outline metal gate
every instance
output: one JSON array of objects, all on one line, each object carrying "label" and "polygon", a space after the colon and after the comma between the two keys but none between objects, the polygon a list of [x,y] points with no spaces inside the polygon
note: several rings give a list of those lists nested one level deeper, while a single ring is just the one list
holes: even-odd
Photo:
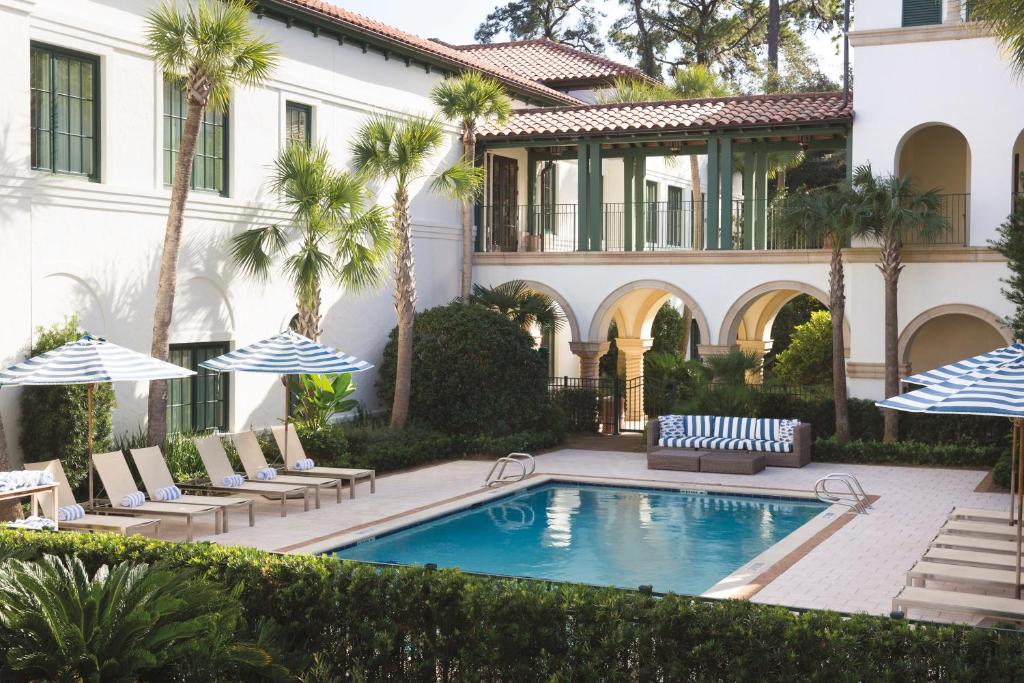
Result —
[{"label": "metal gate", "polygon": [[674,402],[674,387],[655,387],[645,383],[642,377],[628,380],[609,378],[588,379],[564,377],[557,377],[549,379],[549,391],[553,400],[565,411],[572,431],[614,434],[644,431],[648,417],[668,413]]}]

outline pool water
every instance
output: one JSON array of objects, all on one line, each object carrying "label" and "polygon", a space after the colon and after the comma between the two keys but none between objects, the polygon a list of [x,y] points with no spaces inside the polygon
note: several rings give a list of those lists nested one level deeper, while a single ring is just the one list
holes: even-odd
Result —
[{"label": "pool water", "polygon": [[334,552],[343,559],[402,564],[435,564],[469,571],[633,588],[650,584],[655,591],[700,594],[824,510],[826,506],[815,501],[697,494],[634,488],[619,488],[558,483],[543,485]]}]

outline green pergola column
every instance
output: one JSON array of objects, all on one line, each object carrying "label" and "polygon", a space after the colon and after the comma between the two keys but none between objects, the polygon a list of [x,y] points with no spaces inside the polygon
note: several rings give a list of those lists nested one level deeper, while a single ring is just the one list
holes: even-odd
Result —
[{"label": "green pergola column", "polygon": [[538,162],[535,150],[529,149],[527,155],[527,231],[530,236],[537,234],[536,217],[536,191]]},{"label": "green pergola column", "polygon": [[577,162],[578,189],[577,206],[577,251],[586,251],[590,250],[587,211],[588,206],[589,184],[589,148],[587,143],[581,140],[578,145]]},{"label": "green pergola column", "polygon": [[633,205],[635,210],[634,227],[636,249],[640,251],[645,250],[647,241],[646,228],[647,223],[646,218],[647,209],[646,196],[646,157],[638,154],[634,161],[634,178]]},{"label": "green pergola column", "polygon": [[749,149],[744,150],[743,179],[743,232],[742,249],[749,250],[753,247],[754,219],[754,192],[755,158],[754,152]]},{"label": "green pergola column", "polygon": [[[628,155],[623,157],[624,180],[623,191],[624,248],[625,251],[634,251],[633,193],[634,173],[634,158]],[[638,246],[640,242],[638,238],[636,242]]]},{"label": "green pergola column", "polygon": [[719,192],[720,188],[719,171],[719,139],[716,135],[708,139],[707,188],[705,207],[706,222],[705,227],[705,248],[711,250],[718,249],[719,241],[718,237],[719,219]]},{"label": "green pergola column", "polygon": [[767,215],[767,149],[763,146],[759,146],[755,153],[754,202],[755,225],[754,230],[754,248],[758,250],[766,249]]},{"label": "green pergola column", "polygon": [[720,240],[720,248],[724,250],[732,249],[733,195],[733,168],[732,141],[730,136],[723,136],[720,141],[719,149],[720,161],[719,175],[721,187],[720,196],[720,206],[721,214],[719,236]]},{"label": "green pergola column", "polygon": [[601,146],[600,142],[589,142],[589,158],[588,177],[589,183],[588,206],[587,210],[590,236],[590,250],[600,251],[606,248],[603,241],[604,208],[603,201],[603,179]]}]

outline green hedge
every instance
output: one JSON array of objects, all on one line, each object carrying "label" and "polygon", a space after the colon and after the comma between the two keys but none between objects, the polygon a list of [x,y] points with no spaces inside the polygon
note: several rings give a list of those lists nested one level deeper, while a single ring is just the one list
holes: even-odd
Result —
[{"label": "green hedge", "polygon": [[840,446],[833,437],[816,439],[812,448],[812,459],[816,461],[841,463],[924,465],[985,468],[993,466],[1006,451],[1003,447],[950,444],[923,443],[916,441],[903,441],[892,443],[856,440]]},{"label": "green hedge", "polygon": [[192,568],[225,585],[243,584],[242,603],[249,617],[271,617],[286,628],[296,650],[318,654],[324,667],[339,680],[492,681],[723,681],[727,680],[774,681],[983,681],[1019,679],[1024,642],[1018,633],[949,625],[923,624],[862,615],[847,618],[829,611],[794,614],[783,608],[738,601],[711,602],[676,596],[660,598],[612,589],[471,577],[454,570],[383,569],[321,557],[279,554],[202,544],[175,544],[135,537],[0,531],[0,548],[78,555],[92,571],[102,564],[125,560],[165,563]]}]

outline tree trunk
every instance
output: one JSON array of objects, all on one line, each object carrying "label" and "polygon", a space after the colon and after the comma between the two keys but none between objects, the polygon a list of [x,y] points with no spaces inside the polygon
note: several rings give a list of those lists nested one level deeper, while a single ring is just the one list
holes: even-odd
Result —
[{"label": "tree trunk", "polygon": [[832,327],[833,383],[836,430],[836,441],[842,445],[850,440],[850,429],[848,409],[848,396],[845,359],[844,326],[845,312],[844,269],[841,247],[842,241],[834,237],[831,258],[829,282],[830,288],[830,311]]},{"label": "tree trunk", "polygon": [[650,36],[650,32],[643,13],[643,0],[633,0],[633,8],[638,34],[637,50],[640,58],[639,68],[647,75],[656,80],[660,80],[660,70],[656,61],[653,47]]},{"label": "tree trunk", "polygon": [[702,248],[703,240],[703,222],[701,219],[705,214],[702,202],[701,175],[699,165],[699,159],[697,155],[689,154],[691,179],[691,195],[693,206],[694,223],[693,228],[694,232],[693,241],[694,248],[698,250]]},{"label": "tree trunk", "polygon": [[[187,113],[175,167],[158,280],[152,332],[151,355],[155,358],[166,361],[169,355],[169,334],[176,288],[177,270],[183,221],[183,212],[189,192],[193,162],[204,106],[190,94],[188,98]],[[150,445],[163,445],[166,435],[166,412],[167,386],[164,380],[150,382],[148,401],[148,438]]]},{"label": "tree trunk", "polygon": [[780,5],[779,0],[769,0],[768,26],[767,33],[767,48],[769,64],[773,71],[772,77],[777,78],[779,67],[779,55],[778,55],[780,35]]},{"label": "tree trunk", "polygon": [[[462,230],[462,262],[459,295],[463,302],[468,302],[471,291],[472,281],[472,262],[474,249],[473,240],[473,222],[472,201],[469,197],[462,200],[461,210]],[[473,126],[465,126],[463,136],[463,156],[465,163],[471,166],[475,166],[475,131]]]},{"label": "tree trunk", "polygon": [[[900,242],[890,236],[881,245],[879,268],[882,274],[884,283],[884,359],[885,363],[884,384],[885,396],[888,398],[899,394],[898,322],[898,282],[903,267],[901,261]],[[898,424],[898,411],[887,408],[884,412],[884,442],[893,442],[899,439]]]},{"label": "tree trunk", "polygon": [[397,356],[396,361],[396,383],[390,423],[391,429],[401,429],[408,419],[411,390],[413,331],[417,299],[414,274],[414,258],[413,254],[408,192],[406,187],[400,185],[395,194],[393,211],[395,215],[397,232],[399,242],[396,257],[396,279],[395,303],[398,325]]},{"label": "tree trunk", "polygon": [[303,302],[300,298],[297,304],[297,316],[295,329],[298,333],[315,341],[319,341],[322,332],[320,326],[322,318],[320,313],[321,299],[321,291],[319,286],[317,286],[313,295],[309,302]]}]

